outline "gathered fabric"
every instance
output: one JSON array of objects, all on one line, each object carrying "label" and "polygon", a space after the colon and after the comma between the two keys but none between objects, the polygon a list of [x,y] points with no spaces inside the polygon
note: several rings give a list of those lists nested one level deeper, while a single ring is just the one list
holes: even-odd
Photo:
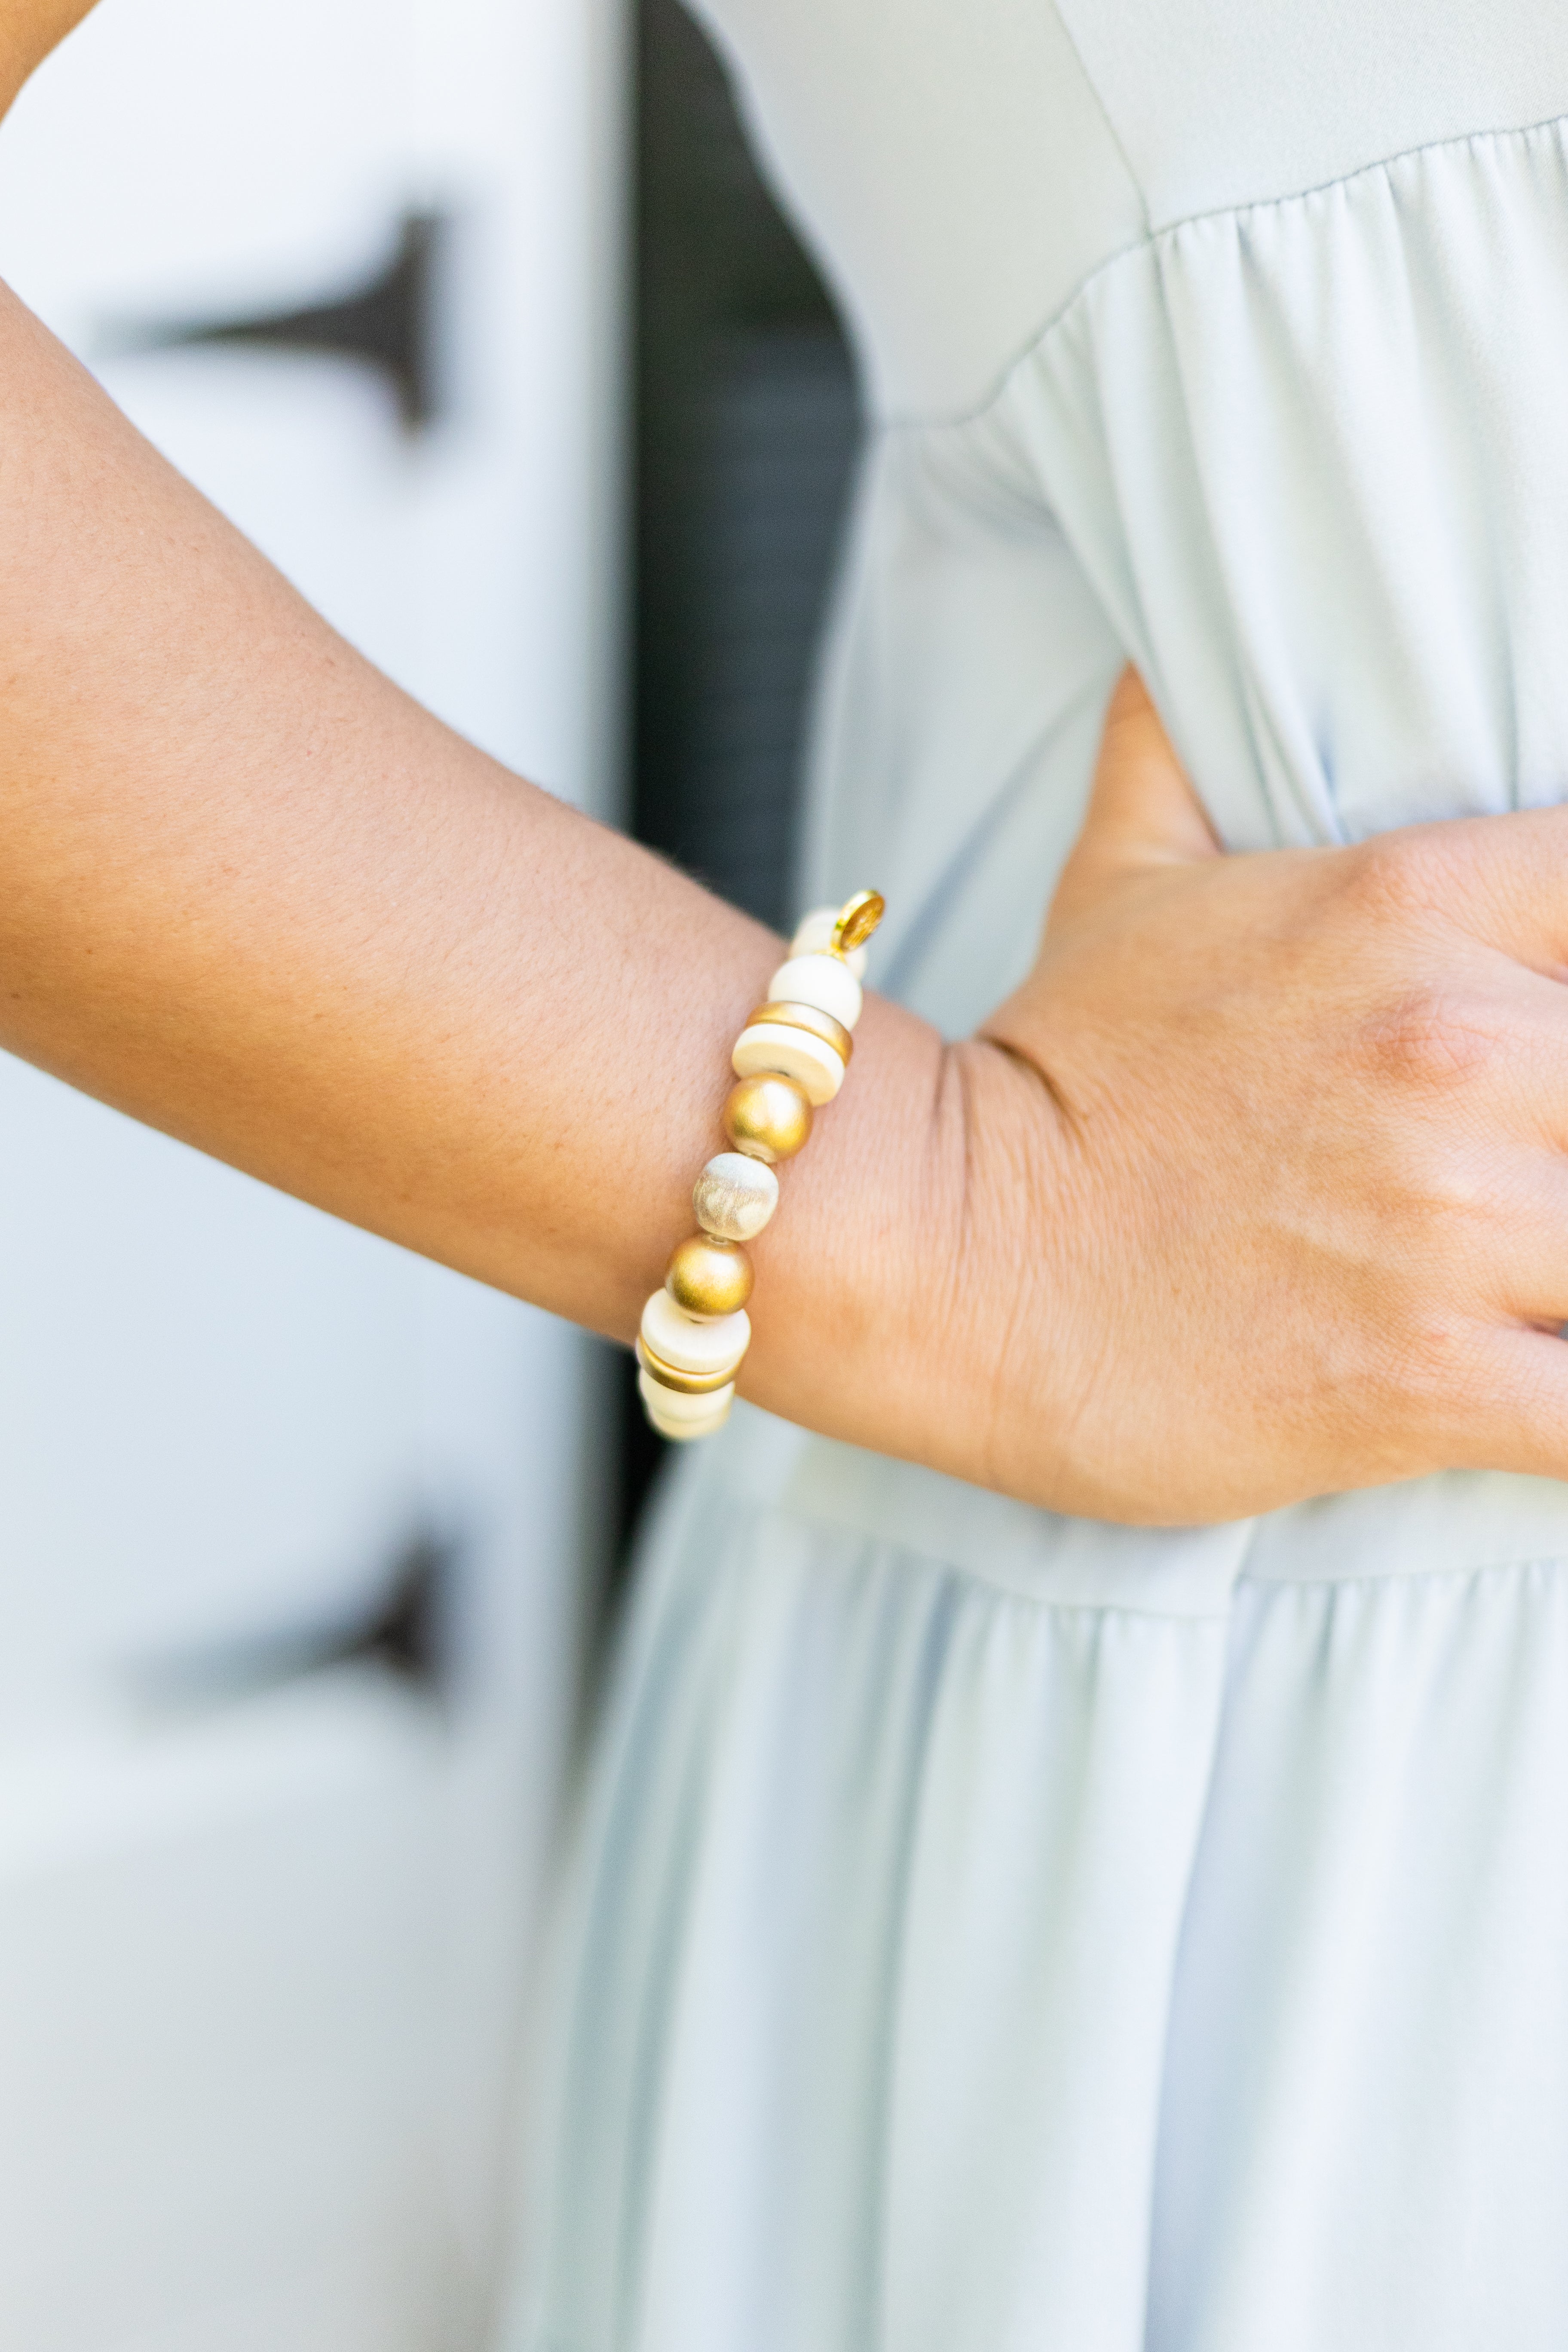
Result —
[{"label": "gathered fabric", "polygon": [[[1459,1474],[1183,1534],[1070,1522],[737,1411],[731,1428],[677,1472],[650,1537],[575,1848],[530,2315],[518,2341],[563,2352],[1562,2352],[1568,2300],[1568,1486]],[[780,180],[840,275],[878,400],[818,695],[804,898],[830,899],[874,869],[890,906],[871,981],[961,1035],[1023,977],[1083,804],[1107,694],[1122,662],[1136,660],[1228,847],[1339,842],[1418,819],[1556,803],[1568,786],[1568,36],[1519,1],[1433,0],[1436,47],[1400,82],[1394,0],[1322,10],[1355,100],[1293,120],[1280,172],[1332,162],[1320,184],[1269,187],[1257,109],[1305,103],[1256,43],[1174,146],[1136,39],[1236,42],[1195,0],[1056,11],[1037,116],[1094,198],[1059,230],[1029,215],[1047,301],[1021,336],[1017,260],[954,306],[951,352],[900,278],[879,308],[867,189],[815,139],[814,90],[835,124],[853,100],[893,201],[900,124],[938,100],[897,75],[900,13],[869,0],[714,5]],[[1033,35],[1015,0],[909,1],[911,22],[942,21],[959,127],[920,160],[956,177],[985,124],[985,80]],[[974,396],[921,415],[921,373]],[[973,179],[952,216],[984,254]]]}]

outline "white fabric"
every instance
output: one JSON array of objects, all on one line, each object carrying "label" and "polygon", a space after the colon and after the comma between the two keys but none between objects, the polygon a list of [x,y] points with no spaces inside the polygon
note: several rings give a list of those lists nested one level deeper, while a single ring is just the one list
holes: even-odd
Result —
[{"label": "white fabric", "polygon": [[1107,0],[1058,0],[1058,7],[1135,174],[1153,229],[1214,210],[1303,192],[1405,152],[1479,132],[1531,125],[1568,110],[1568,11],[1531,0],[1175,0],[1175,5],[1117,5]]},{"label": "white fabric", "polygon": [[740,67],[741,87],[761,147],[854,316],[874,406],[884,415],[959,415],[989,395],[1005,366],[1098,266],[1151,232],[1204,214],[1310,191],[1378,162],[1479,131],[1528,127],[1568,111],[1568,11],[1545,0],[693,0],[698,12]]},{"label": "white fabric", "polygon": [[[1563,2352],[1568,2317],[1568,1486],[1458,1475],[1180,1537],[1072,1523],[786,1430],[742,1408],[702,1459],[683,1464],[649,1556],[581,1837],[536,2334],[552,2352]],[[876,882],[891,907],[871,977],[958,1033],[1026,969],[1056,866],[1074,831],[1106,690],[1128,651],[1139,659],[1231,844],[1351,838],[1411,817],[1557,799],[1568,785],[1568,16],[1504,0],[1338,0],[1315,11],[1193,0],[1063,0],[1072,54],[1037,0],[721,0],[774,159],[854,294],[874,381],[943,399],[960,381],[996,385],[969,415],[883,424],[869,450],[820,701],[807,898]],[[1083,160],[1082,206],[1012,216],[1028,172],[1016,152],[968,176],[987,131],[1016,152],[1034,117],[1043,150]],[[955,235],[921,295],[920,239],[944,204]],[[1040,291],[1031,333],[1015,334],[1029,269]]]},{"label": "white fabric", "polygon": [[1131,243],[1143,228],[1143,206],[1111,130],[1099,110],[1057,11],[1008,0],[901,0],[898,7],[736,0],[698,0],[721,44],[742,51],[748,70],[742,85],[757,139],[787,186],[798,219],[858,321],[873,404],[882,411],[963,411],[986,396],[1003,368],[1112,246]]}]

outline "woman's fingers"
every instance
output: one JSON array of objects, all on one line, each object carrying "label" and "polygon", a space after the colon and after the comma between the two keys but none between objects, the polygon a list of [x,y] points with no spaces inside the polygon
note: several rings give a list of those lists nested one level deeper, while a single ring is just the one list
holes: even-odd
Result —
[{"label": "woman's fingers", "polygon": [[1405,981],[1369,1010],[1361,1033],[1361,1081],[1370,1091],[1367,1109],[1375,1120],[1419,1120],[1411,1139],[1418,1144],[1424,1132],[1453,1156],[1555,1154],[1568,1169],[1568,988],[1467,937],[1422,971],[1412,964]]},{"label": "woman's fingers", "polygon": [[[999,1152],[1045,1204],[1026,1270],[1039,1293],[1043,1360],[1028,1365],[1024,1392],[1052,1399],[1051,1428],[1071,1433],[1054,1477],[1066,1504],[1101,1516],[1226,1517],[1300,1495],[1476,1463],[1568,1476],[1568,1344],[1548,1335],[1568,1316],[1568,812],[1425,827],[1347,849],[1223,856],[1140,680],[1127,673],[1111,701],[1090,805],[1034,972],[984,1031],[1039,1079],[1034,1140]],[[1040,1411],[1008,1427],[1012,1377],[998,1389],[997,1445],[1038,1458]],[[1009,1329],[1033,1328],[1011,1303]]]},{"label": "woman's fingers", "polygon": [[1050,914],[1053,924],[1086,909],[1107,888],[1132,873],[1218,856],[1221,846],[1135,668],[1124,669],[1111,698],[1083,830],[1060,878]]},{"label": "woman's fingers", "polygon": [[1568,1477],[1568,1343],[1552,1331],[1523,1328],[1478,1332],[1465,1419],[1456,1424],[1451,1445],[1438,1461],[1563,1480]]},{"label": "woman's fingers", "polygon": [[1449,1292],[1454,1302],[1502,1327],[1556,1333],[1568,1325],[1568,1156],[1543,1150],[1532,1157],[1521,1154],[1500,1139],[1494,1150],[1478,1155],[1472,1183],[1467,1188],[1461,1175],[1452,1187],[1452,1199],[1439,1213],[1451,1226],[1445,1243],[1457,1274]]},{"label": "woman's fingers", "polygon": [[1430,824],[1399,830],[1363,843],[1346,854],[1359,877],[1367,908],[1404,929],[1421,926],[1480,940],[1538,973],[1558,980],[1568,978],[1568,808],[1553,808]]},{"label": "woman's fingers", "polygon": [[[1405,827],[1363,843],[1346,855],[1360,875],[1362,894],[1371,910],[1382,902],[1404,924],[1427,917],[1489,945],[1528,969],[1557,981],[1568,981],[1568,806]],[[1133,873],[1208,859],[1221,853],[1220,844],[1137,671],[1124,668],[1112,694],[1082,834],[1059,884],[1052,919],[1085,907],[1104,888]]]}]

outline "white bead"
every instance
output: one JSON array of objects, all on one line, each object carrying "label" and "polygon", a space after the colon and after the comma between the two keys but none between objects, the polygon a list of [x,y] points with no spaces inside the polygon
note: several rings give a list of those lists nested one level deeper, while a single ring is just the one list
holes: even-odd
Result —
[{"label": "white bead", "polygon": [[779,1183],[773,1168],[735,1151],[718,1154],[705,1165],[693,1189],[693,1202],[700,1225],[710,1234],[739,1243],[751,1240],[768,1223],[779,1202]]},{"label": "white bead", "polygon": [[689,1396],[665,1388],[639,1370],[638,1389],[649,1419],[661,1434],[683,1442],[710,1433],[725,1423],[735,1392],[733,1383],[703,1395]]},{"label": "white bead", "polygon": [[[840,908],[824,906],[805,915],[797,926],[790,943],[791,959],[805,954],[824,952],[829,948]],[[868,960],[868,946],[864,944],[853,950],[844,961],[858,980],[864,981]]]},{"label": "white bead", "polygon": [[768,992],[768,1002],[803,1003],[827,1013],[852,1031],[862,1010],[861,988],[844,961],[834,956],[814,953],[790,959],[773,974]]},{"label": "white bead", "polygon": [[650,1351],[676,1370],[700,1374],[732,1370],[739,1364],[750,1342],[751,1326],[744,1309],[722,1318],[699,1321],[681,1310],[662,1287],[647,1298],[641,1319],[641,1337]]},{"label": "white bead", "polygon": [[845,1076],[845,1066],[834,1047],[807,1031],[777,1023],[759,1023],[743,1029],[733,1048],[731,1061],[736,1075],[742,1077],[770,1073],[789,1076],[801,1086],[815,1108],[834,1099]]}]

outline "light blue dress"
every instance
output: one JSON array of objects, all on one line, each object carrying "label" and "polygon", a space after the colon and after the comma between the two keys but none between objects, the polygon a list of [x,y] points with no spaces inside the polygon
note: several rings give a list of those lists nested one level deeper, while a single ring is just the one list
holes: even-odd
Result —
[{"label": "light blue dress", "polygon": [[[1460,1475],[1176,1536],[1064,1521],[742,1412],[674,1482],[649,1550],[580,1837],[533,2313],[521,2341],[569,2352],[1559,2352],[1568,2344],[1568,1486]],[[856,321],[875,425],[825,672],[815,759],[808,901],[876,880],[892,907],[872,980],[961,1034],[1026,970],[1056,867],[1075,830],[1106,692],[1124,657],[1137,661],[1229,845],[1339,842],[1411,819],[1555,801],[1568,790],[1568,9],[1551,0],[710,0],[767,156]]]}]

